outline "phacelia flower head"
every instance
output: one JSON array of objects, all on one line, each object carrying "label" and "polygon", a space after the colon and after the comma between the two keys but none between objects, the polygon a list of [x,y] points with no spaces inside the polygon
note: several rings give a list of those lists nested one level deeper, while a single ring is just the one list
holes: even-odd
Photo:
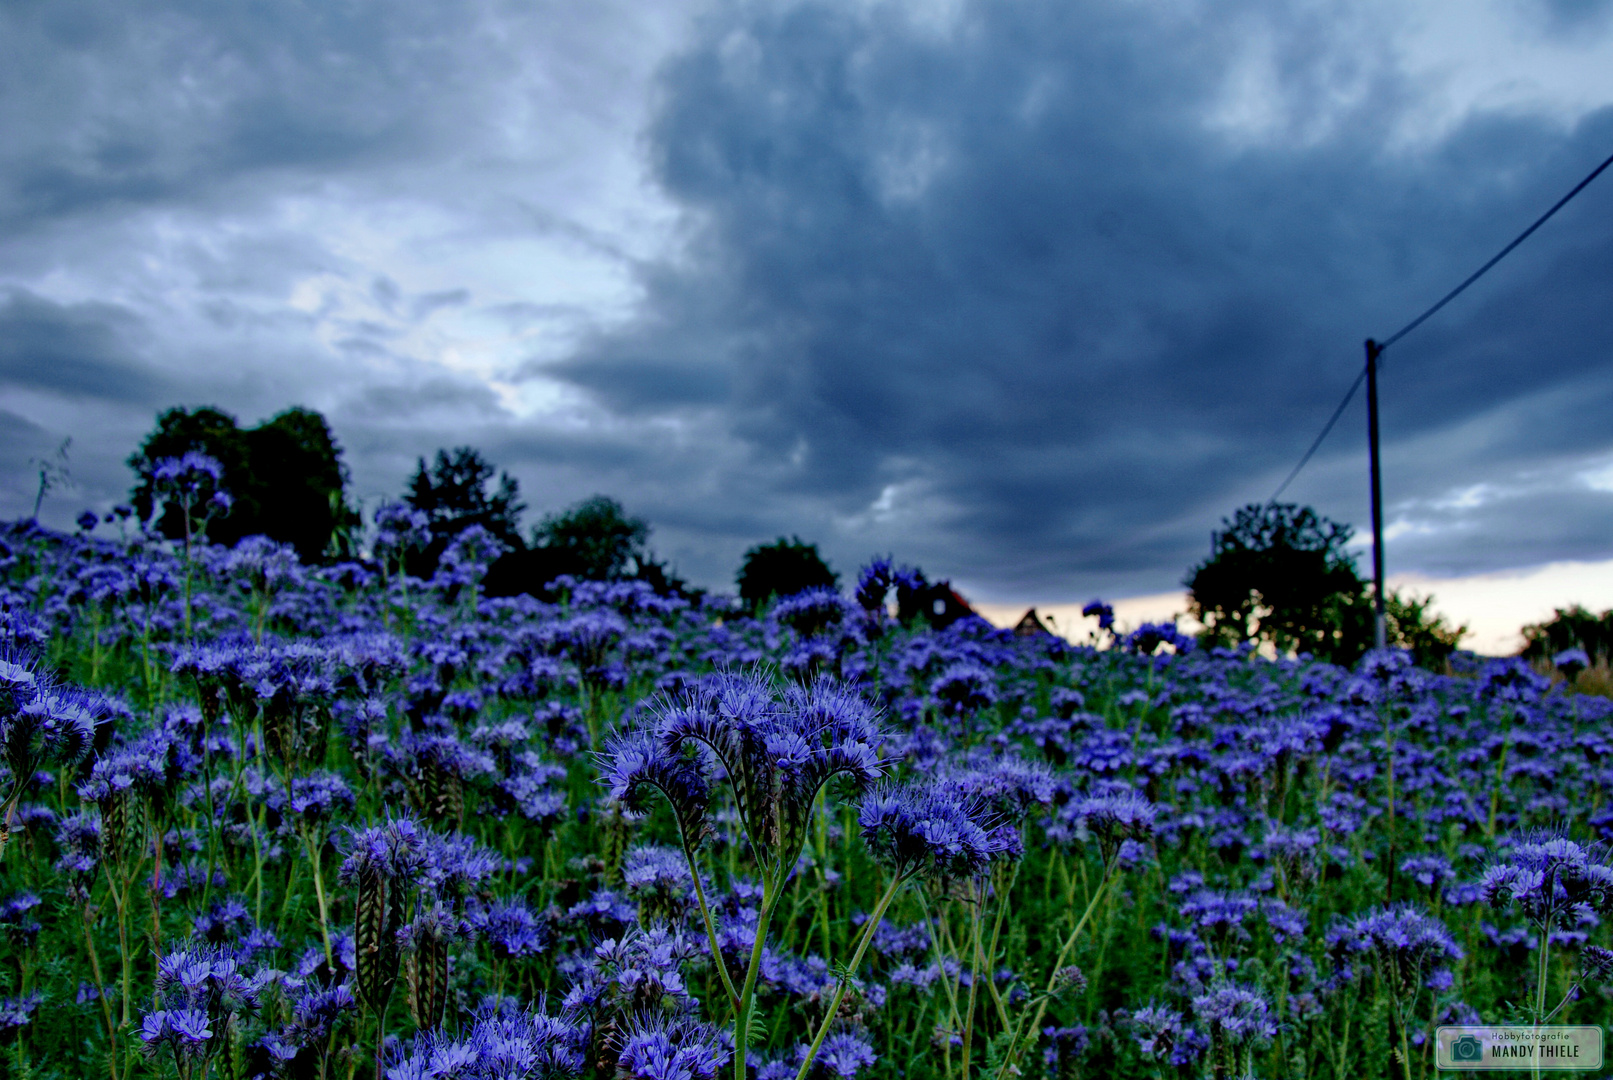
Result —
[{"label": "phacelia flower head", "polygon": [[[1253,1049],[1268,1042],[1277,1033],[1269,1003],[1258,991],[1228,984],[1215,987],[1191,1000],[1195,1017],[1208,1033],[1216,1075],[1230,1075],[1241,1057],[1246,1067]],[[1249,1069],[1243,1068],[1243,1075],[1249,1075]]]},{"label": "phacelia flower head", "polygon": [[712,796],[706,752],[696,747],[668,748],[652,729],[634,729],[612,738],[600,758],[603,775],[600,782],[608,788],[610,797],[632,813],[641,814],[650,811],[652,794],[659,793],[671,805],[685,844],[692,846],[703,840],[708,828],[707,818]]},{"label": "phacelia flower head", "polygon": [[1583,980],[1591,985],[1613,982],[1613,949],[1587,944],[1581,948],[1580,964]]},{"label": "phacelia flower head", "polygon": [[1444,882],[1451,880],[1456,876],[1455,871],[1449,860],[1437,854],[1411,856],[1400,862],[1399,871],[1408,878],[1415,881],[1431,892],[1436,892]]},{"label": "phacelia flower head", "polygon": [[402,502],[388,502],[378,506],[374,514],[374,521],[377,529],[374,543],[376,556],[384,561],[398,557],[402,552],[411,547],[423,546],[430,540],[430,517],[424,512],[413,508]]},{"label": "phacelia flower head", "polygon": [[1152,656],[1161,645],[1170,645],[1177,654],[1191,653],[1196,643],[1192,636],[1182,633],[1174,623],[1146,623],[1126,635],[1121,646],[1127,651],[1143,656]]},{"label": "phacelia flower head", "polygon": [[510,1080],[520,1077],[535,1080],[553,1080],[580,1075],[586,1063],[587,1032],[564,1020],[519,1008],[508,999],[492,1001],[480,1008],[473,1024],[457,1039],[439,1031],[422,1033],[407,1050],[394,1051],[386,1067],[386,1080]]},{"label": "phacelia flower head", "polygon": [[351,810],[354,805],[354,795],[344,779],[338,774],[326,771],[320,771],[292,780],[291,793],[287,806],[291,813],[310,824],[328,820],[340,809]]},{"label": "phacelia flower head", "polygon": [[1559,652],[1552,657],[1552,664],[1567,679],[1571,681],[1582,671],[1589,667],[1591,662],[1589,656],[1584,649],[1576,647]]},{"label": "phacelia flower head", "polygon": [[1599,848],[1587,847],[1556,833],[1533,834],[1512,846],[1506,861],[1488,868],[1480,882],[1482,896],[1496,908],[1514,902],[1529,919],[1548,929],[1563,918],[1589,912],[1603,917],[1613,913],[1613,872]]},{"label": "phacelia flower head", "polygon": [[426,835],[411,818],[393,818],[378,826],[351,830],[351,851],[341,867],[339,881],[355,889],[355,952],[357,997],[369,1009],[383,1012],[396,982],[399,964],[398,932],[402,927],[405,897],[426,867]]},{"label": "phacelia flower head", "polygon": [[840,626],[849,612],[849,605],[836,589],[826,586],[808,589],[778,601],[772,611],[771,617],[778,623],[788,626],[804,637],[812,637]]},{"label": "phacelia flower head", "polygon": [[910,782],[884,785],[865,795],[858,815],[864,840],[876,857],[901,878],[925,874],[938,879],[968,879],[985,871],[999,848],[992,835],[998,823],[992,819],[980,799],[946,786]]},{"label": "phacelia flower head", "polygon": [[[877,1062],[878,1057],[871,1042],[864,1035],[852,1030],[842,1030],[829,1035],[821,1046],[809,1075],[827,1080],[854,1080],[860,1071],[871,1067]],[[810,1048],[804,1045],[799,1048],[798,1056],[803,1059]]]},{"label": "phacelia flower head", "polygon": [[155,465],[152,476],[159,490],[169,493],[209,493],[223,479],[223,466],[219,461],[199,451],[189,451],[181,456],[161,459]]},{"label": "phacelia flower head", "polygon": [[702,747],[720,765],[733,793],[751,848],[767,873],[779,876],[794,866],[806,837],[806,828],[817,794],[832,777],[844,775],[864,787],[885,773],[879,750],[885,738],[873,708],[855,692],[826,677],[777,693],[761,672],[727,672],[711,676],[661,706],[655,732],[665,754],[682,754],[686,746]]},{"label": "phacelia flower head", "polygon": [[945,714],[962,717],[986,708],[995,703],[998,697],[992,672],[973,660],[961,660],[947,666],[931,683],[929,689]]},{"label": "phacelia flower head", "polygon": [[214,1034],[206,1013],[198,1008],[160,1009],[144,1015],[138,1035],[143,1040],[142,1053],[149,1058],[154,1056],[166,1045],[171,1051],[183,1074],[188,1063],[202,1060],[207,1054],[209,1043]]},{"label": "phacelia flower head", "polygon": [[1134,791],[1088,797],[1072,804],[1065,815],[1082,824],[1088,833],[1098,840],[1105,864],[1112,862],[1124,840],[1144,840],[1151,836],[1158,810],[1156,806]]},{"label": "phacelia flower head", "polygon": [[649,919],[676,919],[695,903],[694,884],[690,868],[682,852],[669,847],[645,846],[628,851],[622,867],[623,884],[628,895],[639,902]]},{"label": "phacelia flower head", "polygon": [[882,614],[888,593],[895,582],[895,570],[890,557],[881,557],[874,560],[860,571],[855,596],[856,603],[868,614],[877,616]]},{"label": "phacelia flower head", "polygon": [[692,1017],[649,1013],[637,1016],[630,1024],[617,1061],[618,1074],[629,1080],[713,1080],[733,1056],[719,1028]]},{"label": "phacelia flower head", "polygon": [[373,874],[386,880],[412,880],[423,869],[428,832],[407,816],[389,819],[381,825],[350,830],[350,851],[341,868],[339,881],[344,885],[354,885],[364,875]]},{"label": "phacelia flower head", "polygon": [[1449,964],[1462,958],[1464,953],[1440,920],[1409,905],[1401,904],[1371,912],[1328,932],[1327,943],[1342,967],[1354,956],[1375,966],[1398,1010],[1405,1016],[1425,985],[1438,988],[1449,987],[1451,980]]},{"label": "phacelia flower head", "polygon": [[486,940],[495,955],[502,959],[516,959],[537,955],[549,946],[550,935],[546,926],[530,909],[523,899],[515,897],[510,899],[499,899],[483,904],[474,902],[468,910],[468,922],[476,934]]},{"label": "phacelia flower head", "polygon": [[1156,1058],[1167,1058],[1181,1035],[1183,1026],[1183,1018],[1180,1013],[1165,1006],[1151,1004],[1130,1014],[1129,1023],[1138,1047],[1145,1055]]},{"label": "phacelia flower head", "polygon": [[1100,630],[1111,630],[1115,621],[1115,614],[1112,606],[1098,599],[1094,599],[1082,608],[1082,616],[1087,617],[1096,616],[1099,620]]},{"label": "phacelia flower head", "polygon": [[45,764],[72,766],[82,760],[91,746],[97,723],[109,716],[104,699],[88,691],[44,684],[9,715],[0,711],[0,742],[13,778],[28,777]]},{"label": "phacelia flower head", "polygon": [[203,943],[193,942],[171,947],[157,962],[156,989],[171,1006],[179,1005],[200,1010],[210,1017],[219,1018],[227,1014],[253,1011],[257,1006],[257,986],[241,969],[240,963],[231,950]]}]

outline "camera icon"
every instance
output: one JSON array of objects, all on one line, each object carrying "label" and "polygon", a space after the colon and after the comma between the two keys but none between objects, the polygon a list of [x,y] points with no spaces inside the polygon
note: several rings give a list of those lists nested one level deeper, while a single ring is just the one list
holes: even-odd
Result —
[{"label": "camera icon", "polygon": [[1464,1034],[1453,1041],[1450,1047],[1451,1059],[1456,1062],[1480,1062],[1483,1057],[1484,1043],[1477,1037],[1470,1034]]}]

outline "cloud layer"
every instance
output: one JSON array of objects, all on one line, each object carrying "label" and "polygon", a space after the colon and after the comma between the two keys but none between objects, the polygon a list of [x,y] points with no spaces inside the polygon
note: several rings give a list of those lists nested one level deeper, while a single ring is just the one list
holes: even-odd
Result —
[{"label": "cloud layer", "polygon": [[[1271,494],[1358,372],[1363,337],[1385,337],[1482,262],[1613,148],[1613,6],[1558,0],[1473,19],[1472,41],[1450,47],[1435,6],[1147,0],[1121,4],[959,3],[721,3],[648,17],[618,10],[464,4],[286,8],[274,23],[169,5],[149,23],[93,5],[8,8],[7,126],[22,133],[0,155],[0,405],[39,432],[0,441],[8,472],[90,409],[103,419],[85,450],[86,498],[115,497],[118,462],[161,404],[214,401],[253,419],[297,402],[328,412],[366,494],[397,491],[414,456],[470,441],[517,474],[537,510],[606,490],[655,523],[654,543],[697,581],[724,586],[746,545],[783,533],[820,541],[843,571],[886,549],[994,599],[1059,600],[1171,589],[1224,514]],[[1613,384],[1613,187],[1597,184],[1468,294],[1385,356],[1382,405],[1392,569],[1444,575],[1607,555],[1613,521],[1608,410]],[[1364,416],[1358,402],[1287,496],[1366,527]],[[1539,74],[1479,70],[1501,33]],[[3,509],[32,503],[28,484],[11,485]]]}]

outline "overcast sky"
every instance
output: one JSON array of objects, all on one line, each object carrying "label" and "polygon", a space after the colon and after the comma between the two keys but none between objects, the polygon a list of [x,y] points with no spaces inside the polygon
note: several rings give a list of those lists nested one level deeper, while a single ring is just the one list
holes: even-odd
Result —
[{"label": "overcast sky", "polygon": [[[1363,338],[1388,336],[1474,269],[1613,151],[1613,0],[1107,0],[843,0],[837,3],[393,0],[259,4],[8,0],[0,20],[0,517],[32,509],[37,459],[67,439],[76,489],[47,499],[47,521],[121,500],[131,480],[123,461],[165,406],[217,404],[249,425],[299,403],[330,419],[367,507],[400,492],[417,456],[468,442],[520,479],[529,519],[602,491],[653,524],[652,546],[698,584],[727,588],[744,549],[782,534],[817,541],[844,575],[878,551],[917,563],[981,600],[1051,602],[1172,590],[1236,507],[1270,496],[1360,370]],[[1613,178],[1607,174],[1471,291],[1385,355],[1381,402],[1391,571],[1447,577],[1613,555]],[[1364,410],[1359,400],[1286,496],[1368,532]]]}]

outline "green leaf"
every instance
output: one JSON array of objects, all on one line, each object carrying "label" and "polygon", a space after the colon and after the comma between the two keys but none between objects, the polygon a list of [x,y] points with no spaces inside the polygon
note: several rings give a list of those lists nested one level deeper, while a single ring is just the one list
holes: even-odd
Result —
[{"label": "green leaf", "polygon": [[768,1034],[767,1026],[760,1016],[758,1011],[753,1006],[748,1019],[747,1032],[747,1046],[754,1048],[762,1047]]}]

